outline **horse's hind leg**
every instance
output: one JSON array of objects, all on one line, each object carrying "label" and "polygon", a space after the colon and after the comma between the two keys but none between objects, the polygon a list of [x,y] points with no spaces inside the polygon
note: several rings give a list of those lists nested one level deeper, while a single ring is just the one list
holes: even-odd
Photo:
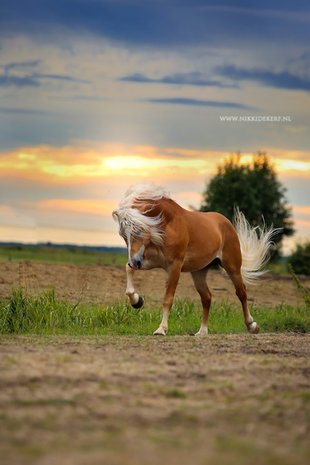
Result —
[{"label": "horse's hind leg", "polygon": [[200,296],[202,305],[202,319],[201,326],[199,330],[194,336],[204,336],[208,334],[208,321],[209,311],[211,303],[211,293],[207,285],[206,281],[206,277],[208,269],[205,269],[191,273],[194,283],[196,289]]},{"label": "horse's hind leg", "polygon": [[144,299],[135,291],[133,281],[133,277],[135,270],[132,268],[127,264],[126,267],[127,281],[126,294],[128,297],[133,308],[138,308],[142,307],[144,303]]},{"label": "horse's hind leg", "polygon": [[247,299],[247,294],[245,285],[242,278],[241,271],[241,265],[238,264],[238,266],[233,264],[228,260],[223,258],[222,265],[228,274],[232,281],[234,285],[236,290],[236,294],[240,301],[241,302],[244,316],[244,320],[246,325],[249,332],[255,334],[259,332],[259,326],[254,320],[248,308]]}]

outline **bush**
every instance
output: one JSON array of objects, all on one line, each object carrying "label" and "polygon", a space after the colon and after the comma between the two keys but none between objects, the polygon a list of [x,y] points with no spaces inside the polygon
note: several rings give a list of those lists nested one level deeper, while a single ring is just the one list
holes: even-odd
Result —
[{"label": "bush", "polygon": [[289,263],[288,267],[294,281],[296,285],[304,300],[305,304],[309,309],[310,307],[310,289],[303,285],[297,275],[295,274],[293,269],[291,265]]},{"label": "bush", "polygon": [[310,241],[306,242],[306,243],[297,245],[296,249],[289,258],[288,262],[291,266],[296,274],[301,274],[309,276],[310,274]]}]

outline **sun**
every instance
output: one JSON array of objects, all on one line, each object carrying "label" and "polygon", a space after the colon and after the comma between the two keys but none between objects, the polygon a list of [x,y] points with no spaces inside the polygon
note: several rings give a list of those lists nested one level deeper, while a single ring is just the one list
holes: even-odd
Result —
[{"label": "sun", "polygon": [[129,169],[142,169],[147,168],[148,163],[147,162],[143,157],[135,156],[117,156],[109,158],[108,158],[104,160],[104,166],[109,170],[113,171],[117,171]]}]

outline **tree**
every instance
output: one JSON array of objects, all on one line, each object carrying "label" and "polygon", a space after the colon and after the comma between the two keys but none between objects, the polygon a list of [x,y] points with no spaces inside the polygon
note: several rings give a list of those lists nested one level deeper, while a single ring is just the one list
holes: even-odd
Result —
[{"label": "tree", "polygon": [[303,274],[309,276],[310,274],[310,241],[303,244],[297,244],[296,248],[292,254],[289,258],[288,262],[292,267],[294,272],[298,274]]},{"label": "tree", "polygon": [[288,205],[285,195],[286,190],[277,178],[277,175],[273,166],[265,153],[259,152],[254,155],[252,163],[246,164],[241,164],[240,159],[240,154],[233,155],[218,168],[217,174],[212,178],[203,194],[203,200],[200,211],[216,211],[222,213],[231,220],[233,220],[234,210],[237,206],[245,215],[250,224],[254,226],[265,224],[267,227],[282,228],[274,239],[275,242],[281,244],[283,237],[292,235],[294,233],[291,209]]}]

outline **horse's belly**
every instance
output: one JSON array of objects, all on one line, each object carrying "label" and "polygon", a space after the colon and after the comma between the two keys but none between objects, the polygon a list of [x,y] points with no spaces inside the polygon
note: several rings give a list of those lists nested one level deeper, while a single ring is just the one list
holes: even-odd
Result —
[{"label": "horse's belly", "polygon": [[183,264],[181,272],[192,272],[200,270],[204,268],[208,265],[216,258],[219,256],[216,250],[211,253],[205,254],[193,253],[189,251],[186,255]]}]

